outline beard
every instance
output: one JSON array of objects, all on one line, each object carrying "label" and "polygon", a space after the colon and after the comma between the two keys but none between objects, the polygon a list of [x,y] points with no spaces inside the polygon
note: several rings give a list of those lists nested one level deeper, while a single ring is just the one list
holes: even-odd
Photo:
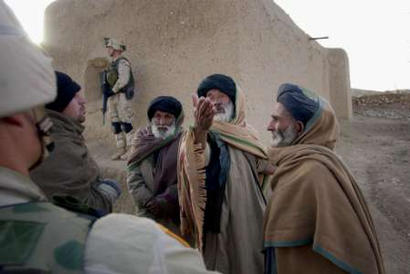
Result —
[{"label": "beard", "polygon": [[84,123],[86,119],[85,114],[83,115],[79,115],[77,119],[78,122],[82,124],[83,123]]},{"label": "beard", "polygon": [[174,134],[176,128],[175,121],[171,124],[173,125],[167,126],[163,125],[161,126],[157,126],[154,122],[151,126],[151,128],[153,135],[157,138],[165,139],[173,134]]},{"label": "beard", "polygon": [[86,117],[83,116],[79,117],[78,122],[80,123],[84,123],[86,119],[84,118]]},{"label": "beard", "polygon": [[79,123],[84,123],[86,119],[86,111],[85,107],[82,107],[79,112],[78,119],[77,119]]},{"label": "beard", "polygon": [[233,116],[234,106],[232,102],[231,101],[219,107],[221,111],[215,114],[213,120],[223,122],[230,122]]},{"label": "beard", "polygon": [[274,131],[272,134],[272,138],[271,145],[274,147],[280,147],[289,146],[298,136],[297,132],[294,126],[295,125],[289,125],[286,129],[282,131],[280,130]]}]

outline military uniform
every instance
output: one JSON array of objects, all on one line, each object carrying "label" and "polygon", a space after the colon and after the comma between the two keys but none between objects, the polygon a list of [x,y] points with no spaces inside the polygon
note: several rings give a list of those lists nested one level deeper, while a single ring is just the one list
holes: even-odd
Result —
[{"label": "military uniform", "polygon": [[73,212],[54,205],[48,202],[39,188],[27,177],[7,168],[0,167],[0,272],[13,273],[139,273],[213,273],[206,270],[201,256],[198,251],[182,246],[178,239],[172,238],[157,224],[149,219],[137,217],[125,214],[110,214],[99,219],[89,215]]},{"label": "military uniform", "polygon": [[[111,121],[112,127],[116,142],[116,146],[119,152],[115,154],[112,157],[114,161],[120,157],[125,160],[127,157],[125,153],[131,144],[132,137],[134,132],[132,124],[132,119],[134,115],[130,100],[132,99],[134,92],[134,80],[130,63],[125,57],[119,56],[111,62],[106,71],[106,81],[114,94],[108,98],[108,110]],[[109,39],[107,42],[106,47],[112,47],[117,50],[125,50],[125,46],[121,45],[113,39]]]},{"label": "military uniform", "polygon": [[0,229],[2,237],[0,248],[0,272],[16,272],[27,270],[31,273],[82,273],[84,247],[89,228],[93,221],[91,217],[81,216],[56,206],[48,202],[40,190],[29,178],[7,168],[0,167],[0,180],[2,187],[0,191]]}]

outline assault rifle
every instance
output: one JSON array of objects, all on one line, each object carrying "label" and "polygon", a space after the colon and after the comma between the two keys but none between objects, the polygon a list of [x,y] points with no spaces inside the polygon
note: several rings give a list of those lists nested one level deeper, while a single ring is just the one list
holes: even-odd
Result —
[{"label": "assault rifle", "polygon": [[100,75],[100,82],[101,90],[103,97],[102,107],[103,121],[103,125],[105,125],[105,114],[107,110],[107,104],[108,98],[114,94],[106,80],[106,72],[105,70],[101,72],[100,71],[99,77]]}]

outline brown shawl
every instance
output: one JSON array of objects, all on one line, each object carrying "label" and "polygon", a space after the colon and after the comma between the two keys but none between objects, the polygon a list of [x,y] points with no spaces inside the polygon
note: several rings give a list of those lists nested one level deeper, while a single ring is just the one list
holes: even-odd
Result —
[{"label": "brown shawl", "polygon": [[[192,235],[195,239],[200,249],[202,249],[203,229],[206,202],[205,175],[205,154],[201,144],[194,144],[194,138],[193,129],[191,128],[182,136],[179,154],[178,171],[178,183],[179,201],[181,209],[181,231],[183,235]],[[267,155],[264,147],[259,140],[256,130],[247,124],[245,118],[245,96],[238,86],[235,107],[235,115],[232,121],[228,123],[224,122],[214,121],[210,129],[220,135],[222,140],[232,146],[256,156],[258,159],[267,159]],[[264,177],[260,178],[262,184]]]},{"label": "brown shawl", "polygon": [[128,163],[128,170],[130,170],[153,153],[159,151],[156,163],[154,179],[151,191],[156,195],[164,192],[168,184],[176,183],[177,179],[176,171],[177,169],[177,159],[176,155],[178,154],[179,141],[182,133],[182,125],[184,117],[183,111],[182,111],[178,118],[177,116],[175,133],[165,139],[155,137],[152,133],[150,125],[145,128],[140,130],[139,129],[133,142],[133,152]]},{"label": "brown shawl", "polygon": [[[312,249],[345,271],[352,273],[385,273],[379,245],[371,216],[365,200],[353,176],[340,158],[332,151],[339,133],[339,126],[333,111],[327,102],[321,100],[321,107],[308,124],[304,133],[290,146],[282,148],[270,148],[269,155],[272,163],[278,166],[271,181],[272,193],[265,215],[264,229],[265,247],[276,247],[278,273],[293,273],[299,261],[297,257],[287,258],[295,263],[287,263],[281,260],[284,252],[290,249],[283,249],[279,247],[291,247],[312,245]],[[303,269],[303,264],[298,267]]]}]

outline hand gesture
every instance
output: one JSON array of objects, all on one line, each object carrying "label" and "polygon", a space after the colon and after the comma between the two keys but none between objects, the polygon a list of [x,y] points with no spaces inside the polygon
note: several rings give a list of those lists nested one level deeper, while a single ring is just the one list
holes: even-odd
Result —
[{"label": "hand gesture", "polygon": [[193,99],[195,127],[195,128],[202,132],[207,132],[211,126],[212,124],[213,118],[216,112],[215,108],[210,100],[207,98],[202,97],[198,99],[198,96],[194,93],[192,97]]}]

